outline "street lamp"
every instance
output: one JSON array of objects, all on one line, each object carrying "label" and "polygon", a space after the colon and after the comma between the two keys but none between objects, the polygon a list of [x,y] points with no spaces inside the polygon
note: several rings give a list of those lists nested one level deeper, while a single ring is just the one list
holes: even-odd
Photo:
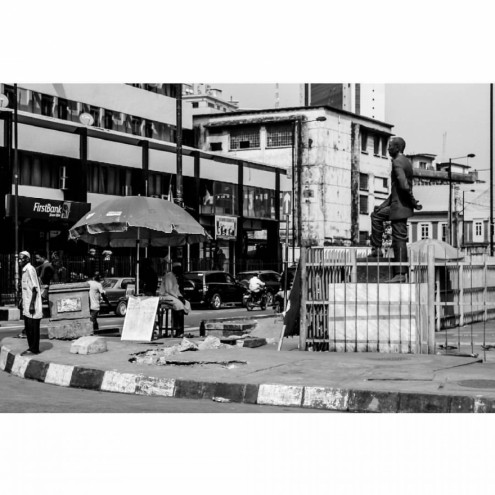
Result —
[{"label": "street lamp", "polygon": [[452,168],[451,170],[452,164],[452,160],[467,158],[474,158],[476,155],[471,153],[466,155],[458,157],[449,158],[448,181],[449,179],[449,200],[448,219],[448,223],[449,233],[448,237],[450,245],[453,245],[453,240],[452,236],[453,232],[452,225]]},{"label": "street lamp", "polygon": [[[292,261],[295,262],[295,249],[296,227],[295,217],[296,213],[296,200],[295,202],[296,194],[296,183],[295,179],[296,165],[299,165],[297,157],[299,153],[298,144],[299,139],[298,138],[300,130],[300,126],[301,122],[307,123],[316,122],[324,122],[328,119],[324,116],[320,116],[313,120],[302,121],[300,117],[293,120],[292,133],[292,247],[293,245]],[[299,190],[299,180],[297,184]],[[299,204],[299,194],[298,196],[298,206]],[[300,229],[299,224],[298,227]]]},{"label": "street lamp", "polygon": [[[463,190],[462,195],[462,208],[461,212],[463,217],[462,224],[462,243],[464,246],[465,240],[465,219],[464,221],[465,215],[465,194],[466,190]],[[466,192],[476,192],[476,190],[472,189],[471,189]]]}]

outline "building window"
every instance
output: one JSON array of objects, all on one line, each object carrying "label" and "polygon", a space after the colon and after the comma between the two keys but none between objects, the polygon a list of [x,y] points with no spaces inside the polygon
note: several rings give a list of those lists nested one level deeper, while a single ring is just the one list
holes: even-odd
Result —
[{"label": "building window", "polygon": [[199,103],[197,102],[192,102],[192,108],[197,108],[199,107]]},{"label": "building window", "polygon": [[209,103],[208,101],[207,106],[210,108],[215,108],[215,105],[213,103]]},{"label": "building window", "polygon": [[359,182],[359,186],[360,190],[367,191],[369,190],[369,178],[367,174],[361,173],[360,172]]},{"label": "building window", "polygon": [[359,245],[364,246],[368,245],[369,235],[370,234],[366,231],[359,231]]},{"label": "building window", "polygon": [[419,164],[419,168],[422,169],[426,169],[427,167],[427,163],[423,161],[420,161]]},{"label": "building window", "polygon": [[427,239],[431,238],[430,233],[431,229],[430,228],[430,224],[428,223],[420,223],[419,226],[419,234],[420,240]]},{"label": "building window", "polygon": [[369,211],[368,208],[368,196],[364,195],[360,195],[359,200],[359,212],[360,214],[367,215]]},{"label": "building window", "polygon": [[211,151],[222,151],[222,143],[220,142],[213,142],[215,143],[210,143],[210,147]]},{"label": "building window", "polygon": [[281,147],[285,147],[292,146],[292,140],[293,134],[291,125],[280,125],[278,126],[267,126],[267,148]]},{"label": "building window", "polygon": [[231,130],[230,135],[230,150],[260,148],[260,135],[259,128],[247,128],[235,129]]},{"label": "building window", "polygon": [[363,152],[367,152],[367,140],[368,136],[366,132],[363,131],[361,134],[361,151]]},{"label": "building window", "polygon": [[473,242],[483,242],[484,238],[483,225],[483,221],[479,221],[475,220],[473,223],[474,228],[473,229]]},{"label": "building window", "polygon": [[378,177],[376,177],[375,180],[375,189],[383,191],[388,191],[388,178]]},{"label": "building window", "polygon": [[53,111],[54,97],[52,96],[42,94],[41,97],[41,114],[45,116],[53,117]]},{"label": "building window", "polygon": [[374,139],[374,154],[375,156],[379,156],[380,144],[380,138],[379,136],[375,136]]},{"label": "building window", "polygon": [[439,239],[445,242],[447,242],[447,223],[443,223],[445,222],[439,224]]},{"label": "building window", "polygon": [[66,99],[62,98],[58,98],[57,113],[57,117],[60,119],[65,120],[69,120],[69,101]]},{"label": "building window", "polygon": [[383,157],[386,157],[387,155],[387,139],[386,137],[382,137],[381,139],[382,149],[381,153]]}]

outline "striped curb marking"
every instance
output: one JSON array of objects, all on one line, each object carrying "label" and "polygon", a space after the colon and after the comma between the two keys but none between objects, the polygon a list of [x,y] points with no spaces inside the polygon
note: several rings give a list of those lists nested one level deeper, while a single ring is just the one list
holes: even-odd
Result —
[{"label": "striped curb marking", "polygon": [[495,400],[484,397],[454,396],[418,393],[385,392],[328,387],[300,386],[293,386],[277,384],[244,384],[213,382],[200,382],[178,379],[165,379],[129,373],[123,373],[44,362],[36,359],[13,354],[8,347],[2,346],[0,350],[0,369],[19,377],[61,386],[120,393],[154,396],[200,399],[222,398],[234,402],[265,405],[282,406],[357,412],[383,412],[387,413],[408,412],[420,413],[425,412],[484,413],[495,412]]},{"label": "striped curb marking", "polygon": [[272,384],[264,384],[259,387],[258,399],[256,403],[266,405],[291,406],[301,406],[304,387],[300,386],[292,386]]}]

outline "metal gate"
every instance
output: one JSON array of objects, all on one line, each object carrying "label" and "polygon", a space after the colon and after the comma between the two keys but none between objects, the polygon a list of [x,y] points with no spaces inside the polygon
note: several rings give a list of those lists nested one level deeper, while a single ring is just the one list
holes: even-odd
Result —
[{"label": "metal gate", "polygon": [[394,268],[402,266],[389,258],[384,261],[371,261],[366,258],[369,248],[303,248],[301,255],[301,315],[300,338],[302,348],[317,351],[425,353],[434,353],[442,350],[461,349],[461,326],[479,322],[483,323],[483,344],[486,340],[486,321],[495,316],[495,259],[484,256],[466,256],[462,259],[450,261],[435,259],[435,253],[432,248],[425,252],[410,252],[407,267],[407,282],[390,284],[386,283],[393,276]]}]

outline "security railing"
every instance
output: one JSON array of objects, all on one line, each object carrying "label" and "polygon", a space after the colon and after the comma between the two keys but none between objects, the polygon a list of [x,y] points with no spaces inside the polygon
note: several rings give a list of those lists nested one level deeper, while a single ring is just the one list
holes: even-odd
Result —
[{"label": "security railing", "polygon": [[[353,352],[357,351],[372,352],[432,353],[444,350],[461,349],[461,336],[466,334],[459,329],[467,325],[483,321],[483,345],[486,340],[485,328],[487,320],[495,317],[495,259],[487,256],[465,256],[459,251],[453,254],[439,251],[439,246],[431,246],[428,250],[410,251],[408,265],[393,262],[392,258],[370,260],[366,257],[368,248],[310,248],[303,250],[301,257],[301,323],[300,332],[302,345],[309,350]],[[407,279],[397,283],[386,283],[393,277],[394,271],[406,271]]]}]

